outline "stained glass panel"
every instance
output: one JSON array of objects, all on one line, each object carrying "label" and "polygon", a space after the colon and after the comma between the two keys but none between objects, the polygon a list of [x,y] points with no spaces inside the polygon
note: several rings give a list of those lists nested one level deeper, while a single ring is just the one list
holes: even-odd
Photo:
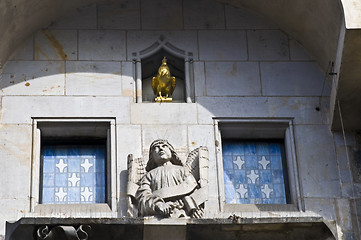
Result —
[{"label": "stained glass panel", "polygon": [[241,141],[231,141],[223,140],[222,147],[223,155],[224,178],[226,203],[253,204],[287,204],[286,189],[284,171],[285,167],[282,158],[282,143],[276,142]]},{"label": "stained glass panel", "polygon": [[43,146],[42,153],[42,193],[41,202],[44,204],[62,204],[105,203],[105,153],[104,146],[100,145],[50,145],[48,146]]}]

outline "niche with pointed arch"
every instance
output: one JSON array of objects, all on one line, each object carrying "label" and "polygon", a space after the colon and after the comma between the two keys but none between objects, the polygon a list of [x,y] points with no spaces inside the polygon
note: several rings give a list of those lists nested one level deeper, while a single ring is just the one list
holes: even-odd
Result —
[{"label": "niche with pointed arch", "polygon": [[193,71],[192,60],[193,54],[184,50],[179,49],[161,37],[161,38],[149,47],[139,52],[133,53],[134,73],[134,77],[136,84],[136,102],[140,103],[143,102],[155,102],[155,95],[152,88],[152,78],[156,76],[158,72],[158,70],[162,63],[162,59],[166,57],[168,66],[170,70],[171,75],[176,78],[176,86],[172,96],[173,101],[178,103],[183,102],[191,103],[194,95],[193,87]]}]

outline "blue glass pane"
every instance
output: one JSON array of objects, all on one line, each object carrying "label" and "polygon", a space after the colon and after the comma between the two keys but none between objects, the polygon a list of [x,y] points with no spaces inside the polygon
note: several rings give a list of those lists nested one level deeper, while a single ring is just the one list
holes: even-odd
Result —
[{"label": "blue glass pane", "polygon": [[234,171],[232,170],[224,170],[224,183],[227,184],[233,184],[234,176]]},{"label": "blue glass pane", "polygon": [[96,201],[99,203],[105,202],[105,152],[103,146],[70,145],[68,146],[43,146],[43,177],[42,186],[43,190],[42,195],[42,203],[48,203],[66,204],[71,203],[95,203]]},{"label": "blue glass pane", "polygon": [[244,155],[244,148],[243,144],[235,144],[237,143],[231,145],[232,155]]},{"label": "blue glass pane", "polygon": [[71,202],[80,202],[80,188],[78,187],[71,187],[69,188],[68,189],[68,201]]},{"label": "blue glass pane", "polygon": [[281,156],[272,156],[270,157],[271,159],[272,164],[271,164],[272,169],[282,169],[282,161]]},{"label": "blue glass pane", "polygon": [[261,198],[261,194],[260,187],[258,185],[252,184],[248,184],[248,197],[252,199],[253,198]]},{"label": "blue glass pane", "polygon": [[273,155],[280,155],[281,153],[281,149],[280,144],[275,143],[271,143],[273,144],[270,144],[270,154]]},{"label": "blue glass pane", "polygon": [[102,173],[95,173],[95,186],[100,187],[104,187],[105,185],[105,175]]},{"label": "blue glass pane", "polygon": [[247,182],[246,171],[244,170],[235,170],[234,173],[234,182],[237,184],[246,184]]},{"label": "blue glass pane", "polygon": [[42,193],[42,203],[46,204],[47,203],[53,203],[54,201],[54,188],[45,188],[44,186]]},{"label": "blue glass pane", "polygon": [[54,181],[54,174],[52,174],[44,173],[43,176],[43,187],[53,187],[55,182]]},{"label": "blue glass pane", "polygon": [[55,186],[58,187],[66,187],[68,184],[68,174],[66,173],[60,173],[55,175]]},{"label": "blue glass pane", "polygon": [[44,156],[43,167],[43,172],[45,173],[50,172],[54,172],[55,164],[55,160],[56,159],[47,157],[45,158]]},{"label": "blue glass pane", "polygon": [[232,156],[224,156],[223,159],[223,168],[226,169],[233,169],[233,163]]},{"label": "blue glass pane", "polygon": [[253,156],[245,156],[245,163],[246,169],[258,169],[258,165],[257,156],[255,155]]},{"label": "blue glass pane", "polygon": [[255,155],[256,153],[256,144],[248,143],[246,144],[245,145],[245,154],[248,155]]},{"label": "blue glass pane", "polygon": [[257,144],[257,154],[260,155],[269,155],[269,145],[264,143],[259,143],[261,144]]},{"label": "blue glass pane", "polygon": [[222,152],[224,156],[227,155],[232,155],[232,146],[231,144],[223,143],[222,146]]},{"label": "blue glass pane", "polygon": [[268,184],[272,183],[272,178],[271,171],[269,170],[261,170],[259,171],[260,175],[260,184]]},{"label": "blue glass pane", "polygon": [[95,203],[104,203],[105,201],[105,188],[97,188],[99,187],[95,188]]},{"label": "blue glass pane", "polygon": [[272,175],[273,183],[280,183],[284,184],[283,171],[281,170],[272,170]]},{"label": "blue glass pane", "polygon": [[94,173],[81,173],[80,176],[80,186],[85,187],[85,186],[89,187],[93,187],[94,185],[94,181],[93,183],[94,177]]},{"label": "blue glass pane", "polygon": [[226,203],[233,203],[272,204],[286,203],[286,199],[281,150],[281,143],[253,142],[249,141],[247,142],[223,141],[223,161],[224,173],[225,193]]}]

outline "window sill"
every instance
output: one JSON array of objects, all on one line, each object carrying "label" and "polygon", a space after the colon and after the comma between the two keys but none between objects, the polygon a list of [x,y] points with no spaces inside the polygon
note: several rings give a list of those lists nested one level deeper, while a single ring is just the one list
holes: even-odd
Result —
[{"label": "window sill", "polygon": [[296,205],[292,204],[225,204],[224,207],[224,211],[227,212],[254,212],[271,211],[275,211],[294,212],[298,212],[299,210]]},{"label": "window sill", "polygon": [[83,213],[85,212],[90,214],[95,213],[111,213],[112,211],[109,205],[105,203],[100,203],[102,204],[38,204],[38,205],[34,207],[34,213],[36,213],[44,215],[48,215],[56,213],[62,213],[62,214],[66,213],[67,215],[73,213]]}]

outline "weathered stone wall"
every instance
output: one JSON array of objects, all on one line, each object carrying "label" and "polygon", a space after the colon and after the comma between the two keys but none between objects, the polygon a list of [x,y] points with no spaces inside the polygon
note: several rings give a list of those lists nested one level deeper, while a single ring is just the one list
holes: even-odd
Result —
[{"label": "weathered stone wall", "polygon": [[[146,156],[150,143],[156,138],[167,138],[182,155],[201,145],[209,146],[210,154],[210,193],[206,211],[208,217],[229,217],[233,212],[219,213],[219,205],[216,154],[213,117],[256,118],[293,118],[295,143],[302,200],[306,212],[250,212],[242,213],[244,217],[296,216],[301,215],[319,215],[329,222],[333,231],[341,236],[342,231],[350,233],[355,225],[348,222],[352,206],[344,192],[342,176],[349,177],[351,172],[341,169],[343,145],[329,129],[328,109],[331,84],[309,54],[293,39],[275,25],[245,11],[214,1],[158,1],[137,1],[92,5],[76,10],[68,16],[44,29],[35,32],[13,55],[3,71],[0,87],[1,114],[0,119],[0,159],[2,168],[0,198],[0,234],[4,234],[4,222],[17,219],[23,216],[82,216],[93,217],[110,216],[105,213],[93,212],[82,213],[61,211],[50,214],[30,212],[32,151],[32,118],[77,118],[107,117],[116,119],[116,139],[117,169],[112,171],[116,176],[118,188],[116,194],[119,203],[115,217],[126,215],[126,161],[128,153],[133,153],[135,157]],[[148,47],[162,36],[176,47],[193,53],[194,83],[195,103],[135,103],[132,54]]]}]

